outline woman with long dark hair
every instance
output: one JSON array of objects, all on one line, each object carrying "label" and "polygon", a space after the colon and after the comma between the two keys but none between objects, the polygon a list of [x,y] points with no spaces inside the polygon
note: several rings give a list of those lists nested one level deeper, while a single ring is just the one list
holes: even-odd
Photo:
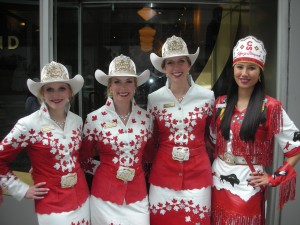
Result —
[{"label": "woman with long dark hair", "polygon": [[[215,147],[216,158],[212,167],[213,177],[212,200],[212,224],[219,225],[237,224],[244,225],[265,224],[264,203],[265,203],[264,192],[267,185],[275,186],[280,185],[280,206],[295,196],[295,185],[296,173],[293,168],[300,157],[300,146],[299,131],[283,109],[279,101],[265,94],[264,68],[266,53],[263,43],[251,35],[238,41],[233,50],[233,74],[228,95],[218,97],[215,104],[213,120],[211,130],[211,139]],[[265,166],[272,165],[274,140],[278,142],[282,149],[286,159],[282,167],[278,168],[272,175],[266,173]]]}]

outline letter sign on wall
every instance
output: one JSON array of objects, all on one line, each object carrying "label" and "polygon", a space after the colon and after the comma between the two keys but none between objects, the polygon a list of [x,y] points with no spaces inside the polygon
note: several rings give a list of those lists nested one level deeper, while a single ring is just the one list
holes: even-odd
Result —
[{"label": "letter sign on wall", "polygon": [[[7,41],[8,45],[8,49],[11,50],[16,49],[19,45],[19,39],[15,36],[8,36]],[[3,36],[0,36],[0,49],[3,49]]]}]

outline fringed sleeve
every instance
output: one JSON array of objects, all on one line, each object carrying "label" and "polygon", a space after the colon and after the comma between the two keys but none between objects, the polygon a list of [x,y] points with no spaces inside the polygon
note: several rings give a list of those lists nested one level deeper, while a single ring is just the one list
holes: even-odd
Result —
[{"label": "fringed sleeve", "polygon": [[[283,152],[286,157],[291,157],[296,155],[300,153],[300,142],[295,138],[295,134],[299,133],[298,129],[291,120],[288,116],[285,111],[280,104],[276,104],[273,108],[271,115],[272,120],[270,125],[276,140],[279,144]],[[287,201],[295,199],[296,183],[296,178],[297,174],[293,167],[289,163],[285,162],[283,166],[276,170],[270,181],[273,187],[274,186],[280,185],[279,202],[279,207],[282,208]]]},{"label": "fringed sleeve", "polygon": [[279,203],[279,208],[283,208],[284,204],[290,200],[294,200],[295,199],[296,185],[296,178],[297,174],[295,170],[294,169],[290,176],[285,179],[280,185]]},{"label": "fringed sleeve", "polygon": [[282,106],[280,102],[274,99],[269,97],[268,99],[269,105],[267,102],[267,106],[268,108],[270,107],[272,109],[268,110],[267,114],[269,129],[271,132],[270,134],[272,137],[277,134],[281,132],[282,132],[283,124]]},{"label": "fringed sleeve", "polygon": [[297,174],[293,167],[288,163],[284,161],[284,165],[276,170],[276,171],[273,175],[269,175],[269,184],[270,184],[274,187],[280,185],[279,204],[279,208],[283,208],[284,204],[290,200],[294,200],[295,198],[296,178]]}]

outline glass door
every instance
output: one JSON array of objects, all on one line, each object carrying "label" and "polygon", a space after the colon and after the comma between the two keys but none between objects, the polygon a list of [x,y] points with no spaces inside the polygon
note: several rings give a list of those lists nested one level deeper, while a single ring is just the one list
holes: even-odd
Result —
[{"label": "glass door", "polygon": [[200,46],[200,54],[192,68],[191,74],[197,83],[211,89],[218,78],[228,67],[227,63],[230,56],[237,32],[240,12],[240,6],[236,3],[222,5],[213,3],[200,4],[166,3],[115,3],[96,1],[84,1],[80,3],[69,1],[58,1],[54,15],[55,19],[55,53],[57,60],[67,65],[74,77],[78,72],[82,74],[85,80],[85,84],[81,95],[75,104],[75,111],[82,109],[82,116],[84,120],[88,113],[102,106],[106,100],[106,87],[99,84],[94,77],[95,70],[99,69],[107,73],[109,64],[114,57],[122,54],[131,57],[137,66],[137,74],[149,68],[152,75],[148,82],[138,88],[135,98],[140,107],[146,108],[147,102],[147,95],[165,84],[165,76],[154,69],[149,58],[151,52],[161,55],[160,49],[165,40],[173,35],[180,36],[185,40],[191,53],[194,53]]}]

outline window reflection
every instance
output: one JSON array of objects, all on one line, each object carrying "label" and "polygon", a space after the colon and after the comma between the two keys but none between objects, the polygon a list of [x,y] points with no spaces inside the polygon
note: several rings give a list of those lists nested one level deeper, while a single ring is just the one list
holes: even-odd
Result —
[{"label": "window reflection", "polygon": [[39,77],[39,9],[38,5],[22,4],[10,4],[0,3],[0,85],[0,92],[1,96],[0,101],[0,136],[1,141],[7,133],[11,130],[18,119],[26,115],[25,110],[25,102],[28,92],[26,82],[28,78],[32,78]]},{"label": "window reflection", "polygon": [[[26,99],[29,94],[26,83],[28,78],[39,78],[40,65],[39,64],[39,12],[38,1],[27,1],[27,3],[12,4],[0,2],[0,97],[0,138],[1,140],[7,135],[19,118],[20,118],[26,115],[25,108],[25,103]],[[26,151],[22,151],[17,157],[17,159],[9,166],[14,170],[28,172],[30,168],[30,163]]]},{"label": "window reflection", "polygon": [[[166,80],[164,76],[154,69],[149,58],[151,52],[161,55],[161,46],[167,38],[173,35],[181,36],[186,42],[191,52],[195,52],[198,46],[200,47],[200,54],[191,71],[192,76],[196,80],[204,67],[208,59],[206,50],[206,28],[212,19],[212,15],[215,5],[179,4],[153,4],[150,8],[150,4],[96,4],[91,5],[87,4],[83,5],[82,23],[83,35],[82,39],[83,75],[86,81],[83,92],[83,107],[84,117],[90,112],[102,106],[105,102],[105,87],[95,82],[94,75],[95,70],[98,69],[107,72],[109,64],[114,57],[121,54],[127,55],[136,63],[137,73],[149,68],[151,72],[151,81],[138,88],[136,95],[137,103],[144,108],[146,107],[148,94],[164,85]],[[209,43],[212,50],[212,42]]]}]

